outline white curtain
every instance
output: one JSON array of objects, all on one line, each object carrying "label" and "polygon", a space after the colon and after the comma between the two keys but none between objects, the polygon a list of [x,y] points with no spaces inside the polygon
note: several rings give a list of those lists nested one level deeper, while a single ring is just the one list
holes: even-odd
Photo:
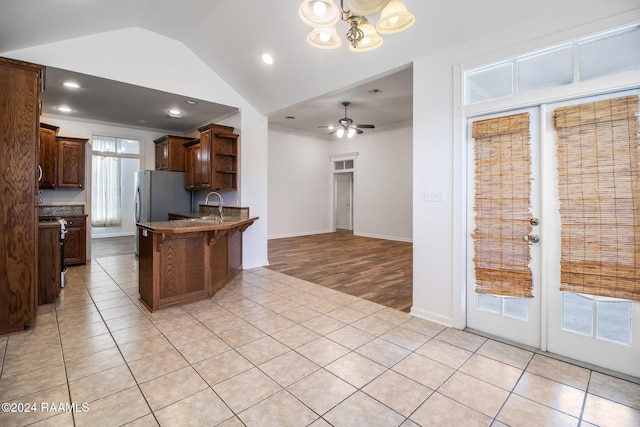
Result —
[{"label": "white curtain", "polygon": [[[92,155],[92,227],[107,227],[120,226],[121,222],[121,159],[117,157],[98,155]],[[94,138],[93,143],[93,151],[111,152],[115,151],[115,138]]]}]

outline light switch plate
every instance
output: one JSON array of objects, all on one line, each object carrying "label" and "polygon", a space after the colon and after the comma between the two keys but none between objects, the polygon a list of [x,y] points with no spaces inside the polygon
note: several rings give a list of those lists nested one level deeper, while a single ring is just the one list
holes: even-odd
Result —
[{"label": "light switch plate", "polygon": [[445,200],[445,191],[443,190],[425,190],[424,193],[424,201],[427,202],[431,203],[444,202]]}]

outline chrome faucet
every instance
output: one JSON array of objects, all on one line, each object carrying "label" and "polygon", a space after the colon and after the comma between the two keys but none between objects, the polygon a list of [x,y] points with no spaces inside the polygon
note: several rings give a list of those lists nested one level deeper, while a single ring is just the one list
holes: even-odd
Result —
[{"label": "chrome faucet", "polygon": [[213,195],[217,195],[219,199],[219,204],[218,206],[219,216],[221,220],[223,217],[223,199],[221,195],[219,193],[215,192],[211,192],[209,193],[208,193],[205,199],[205,206],[209,206],[208,205],[209,196]]}]

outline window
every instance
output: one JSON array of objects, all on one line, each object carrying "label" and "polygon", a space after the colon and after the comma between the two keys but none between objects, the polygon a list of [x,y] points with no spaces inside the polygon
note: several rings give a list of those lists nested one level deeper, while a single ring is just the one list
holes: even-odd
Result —
[{"label": "window", "polygon": [[636,48],[640,42],[640,27],[634,26],[581,39],[571,43],[552,47],[468,70],[464,71],[465,91],[465,104],[468,105],[513,96],[547,88],[563,86],[599,77],[632,71],[640,69],[640,50]]},{"label": "window", "polygon": [[122,162],[125,158],[138,156],[140,149],[138,140],[104,136],[93,136],[92,171],[92,191],[91,226],[96,227],[117,227],[121,225],[122,219],[121,213],[122,199]]}]

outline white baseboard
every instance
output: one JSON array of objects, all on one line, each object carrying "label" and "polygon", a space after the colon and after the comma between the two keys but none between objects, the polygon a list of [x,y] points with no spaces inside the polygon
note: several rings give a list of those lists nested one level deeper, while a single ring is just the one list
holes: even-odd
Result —
[{"label": "white baseboard", "polygon": [[453,320],[451,317],[445,316],[431,312],[430,311],[412,307],[410,313],[413,316],[426,320],[448,327],[453,327]]},{"label": "white baseboard", "polygon": [[269,265],[268,259],[254,263],[252,263],[248,264],[243,262],[243,270],[248,270],[261,267],[265,267]]},{"label": "white baseboard", "polygon": [[362,237],[374,238],[379,239],[397,241],[409,243],[413,242],[412,238],[405,238],[393,236],[380,235],[364,233],[356,232],[354,230],[354,235]]},{"label": "white baseboard", "polygon": [[331,233],[334,231],[330,229],[327,230],[315,231],[302,232],[298,233],[286,234],[282,235],[270,236],[269,235],[268,240],[271,240],[294,237],[300,237],[310,235],[322,234]]},{"label": "white baseboard", "polygon": [[121,237],[134,236],[134,233],[128,232],[129,233],[123,233],[104,234],[92,235],[91,238],[94,239],[107,238],[114,237]]}]

